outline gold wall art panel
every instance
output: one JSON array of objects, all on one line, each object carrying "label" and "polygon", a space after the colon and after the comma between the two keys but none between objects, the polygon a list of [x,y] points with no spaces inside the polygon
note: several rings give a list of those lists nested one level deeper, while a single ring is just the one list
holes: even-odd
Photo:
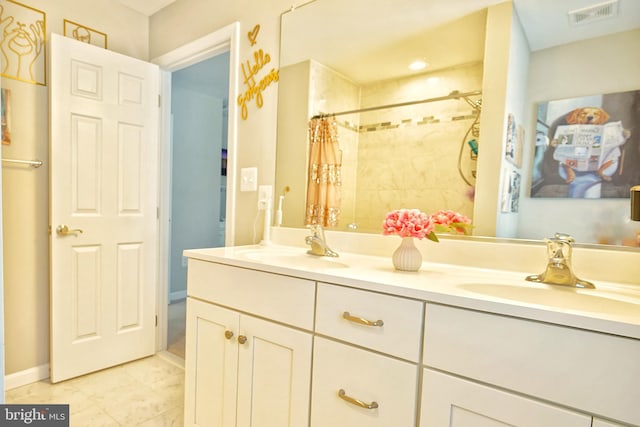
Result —
[{"label": "gold wall art panel", "polygon": [[0,52],[2,56],[2,77],[8,78],[39,85],[46,85],[46,13],[39,10],[12,0],[7,0],[0,3],[0,27],[1,31]]},{"label": "gold wall art panel", "polygon": [[78,23],[65,19],[64,20],[64,36],[76,39],[82,42],[107,49],[107,34],[104,33]]}]

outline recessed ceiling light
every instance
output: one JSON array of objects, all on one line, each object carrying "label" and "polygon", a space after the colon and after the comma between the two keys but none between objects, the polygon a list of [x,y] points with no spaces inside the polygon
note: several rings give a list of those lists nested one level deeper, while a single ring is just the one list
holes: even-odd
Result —
[{"label": "recessed ceiling light", "polygon": [[409,65],[409,69],[413,71],[416,71],[421,70],[427,67],[429,64],[423,60],[416,60]]}]

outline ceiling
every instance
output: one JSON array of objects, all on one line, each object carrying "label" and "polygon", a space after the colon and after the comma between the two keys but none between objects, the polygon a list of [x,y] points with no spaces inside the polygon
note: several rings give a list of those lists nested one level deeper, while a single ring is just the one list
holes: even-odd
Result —
[{"label": "ceiling", "polygon": [[[422,58],[431,65],[426,71],[440,69],[452,65],[482,61],[484,54],[484,43],[486,7],[503,2],[503,0],[374,0],[316,0],[283,15],[282,26],[281,67],[309,59],[309,52],[313,52],[313,59],[330,67],[357,82],[364,83],[396,77],[408,74],[407,65],[414,60]],[[601,3],[606,0],[512,0],[532,51],[640,27],[640,0],[619,0],[620,9],[616,17],[575,26],[569,25],[568,12]]]},{"label": "ceiling", "polygon": [[[429,70],[437,70],[451,65],[481,61],[484,53],[484,20],[486,7],[500,3],[506,0],[348,0],[315,0],[307,3],[301,0],[304,5],[283,14],[282,25],[281,67],[308,59],[309,52],[313,52],[313,58],[358,82],[363,83],[407,74],[407,65],[415,59],[422,59],[430,64]],[[512,0],[532,51],[622,31],[640,28],[640,0],[619,0],[618,16],[578,25],[570,25],[567,12],[604,3],[610,0]],[[150,16],[178,0],[118,0],[123,4],[145,15]]]},{"label": "ceiling", "polygon": [[151,16],[152,15],[163,8],[176,1],[177,0],[119,0],[119,2],[128,7],[147,16]]},{"label": "ceiling", "polygon": [[534,51],[581,40],[592,38],[614,33],[640,28],[640,0],[618,0],[619,8],[617,16],[596,21],[574,25],[570,24],[568,17],[568,12],[605,3],[607,0],[514,0],[514,5],[527,37],[531,50]]}]

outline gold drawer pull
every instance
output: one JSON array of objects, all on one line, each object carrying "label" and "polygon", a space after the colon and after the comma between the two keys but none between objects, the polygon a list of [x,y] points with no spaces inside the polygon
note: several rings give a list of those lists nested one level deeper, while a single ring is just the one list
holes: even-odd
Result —
[{"label": "gold drawer pull", "polygon": [[243,335],[239,335],[237,339],[239,344],[245,344],[247,341],[247,337]]},{"label": "gold drawer pull", "polygon": [[234,334],[232,331],[228,330],[226,330],[224,336],[225,334],[225,338],[229,340],[233,338]]},{"label": "gold drawer pull", "polygon": [[377,402],[373,401],[368,404],[358,399],[346,395],[345,389],[341,389],[337,392],[339,397],[347,402],[359,407],[366,409],[377,409],[379,406]]},{"label": "gold drawer pull", "polygon": [[379,320],[373,321],[362,318],[361,317],[353,316],[348,312],[345,311],[342,317],[347,320],[356,323],[368,326],[378,327],[382,327],[384,324],[383,320]]}]

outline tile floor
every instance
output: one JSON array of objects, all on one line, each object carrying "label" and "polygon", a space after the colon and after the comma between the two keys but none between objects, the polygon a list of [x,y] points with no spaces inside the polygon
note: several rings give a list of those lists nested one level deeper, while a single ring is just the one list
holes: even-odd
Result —
[{"label": "tile floor", "polygon": [[7,403],[70,403],[70,427],[124,426],[128,427],[183,426],[184,376],[184,370],[179,360],[174,361],[170,356],[156,355],[101,371],[55,384],[45,380],[7,391],[5,397]]}]

